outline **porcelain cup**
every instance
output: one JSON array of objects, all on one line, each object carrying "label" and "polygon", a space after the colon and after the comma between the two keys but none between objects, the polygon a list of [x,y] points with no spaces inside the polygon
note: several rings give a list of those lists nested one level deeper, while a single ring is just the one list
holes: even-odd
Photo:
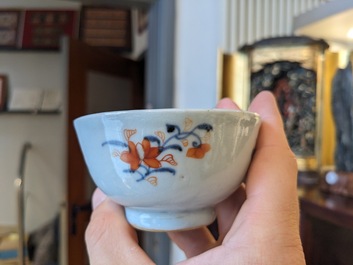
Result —
[{"label": "porcelain cup", "polygon": [[155,110],[135,110],[100,113],[87,115],[76,119],[74,125],[83,155],[90,174],[97,186],[110,198],[125,208],[126,217],[129,223],[139,229],[151,231],[166,231],[190,229],[210,224],[215,220],[214,206],[226,198],[236,190],[242,182],[249,165],[255,145],[261,121],[257,114],[243,111],[218,109],[199,110],[193,109],[157,109]]}]

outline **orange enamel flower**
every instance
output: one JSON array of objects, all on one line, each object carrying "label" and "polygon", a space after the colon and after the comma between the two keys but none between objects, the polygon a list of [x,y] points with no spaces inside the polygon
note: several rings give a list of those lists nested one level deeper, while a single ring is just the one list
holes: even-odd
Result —
[{"label": "orange enamel flower", "polygon": [[202,159],[207,152],[211,149],[211,146],[208,144],[201,144],[201,145],[195,148],[189,148],[186,155],[188,157],[198,159]]},{"label": "orange enamel flower", "polygon": [[143,162],[147,165],[152,168],[159,168],[161,167],[161,163],[160,162],[157,158],[160,153],[158,147],[151,147],[150,141],[146,139],[145,138],[142,142],[143,153]]},{"label": "orange enamel flower", "polygon": [[129,164],[130,164],[130,166],[131,170],[135,171],[136,170],[139,168],[141,159],[140,158],[137,149],[136,145],[131,141],[128,141],[128,151],[125,151],[121,153],[120,158],[123,161]]},{"label": "orange enamel flower", "polygon": [[151,147],[150,141],[146,139],[142,140],[142,144],[137,142],[136,146],[132,141],[128,141],[128,151],[121,152],[120,159],[123,161],[129,164],[130,164],[130,169],[134,171],[138,169],[139,168],[142,161],[148,166],[152,168],[157,168],[161,167],[161,164],[157,157],[160,153],[158,147]]}]

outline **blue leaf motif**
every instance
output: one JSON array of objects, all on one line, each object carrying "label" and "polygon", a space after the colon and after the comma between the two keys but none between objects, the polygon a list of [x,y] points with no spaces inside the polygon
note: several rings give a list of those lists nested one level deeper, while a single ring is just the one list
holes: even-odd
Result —
[{"label": "blue leaf motif", "polygon": [[154,136],[147,136],[143,138],[146,139],[150,141],[151,142],[157,142],[159,147],[160,143],[160,142],[159,138],[158,138]]},{"label": "blue leaf motif", "polygon": [[124,147],[128,147],[129,146],[125,143],[117,140],[109,140],[111,141],[106,141],[102,143],[102,146],[109,145]]},{"label": "blue leaf motif", "polygon": [[198,124],[197,128],[202,130],[206,130],[207,132],[213,130],[213,128],[210,124],[204,123],[199,125]]},{"label": "blue leaf motif", "polygon": [[161,151],[164,151],[168,149],[172,149],[180,151],[182,151],[182,147],[180,145],[174,144],[172,145],[171,145],[163,147]]},{"label": "blue leaf motif", "polygon": [[174,169],[165,167],[164,168],[160,168],[156,169],[150,171],[149,174],[151,174],[157,172],[165,172],[172,173],[174,176],[176,173],[176,171]]}]

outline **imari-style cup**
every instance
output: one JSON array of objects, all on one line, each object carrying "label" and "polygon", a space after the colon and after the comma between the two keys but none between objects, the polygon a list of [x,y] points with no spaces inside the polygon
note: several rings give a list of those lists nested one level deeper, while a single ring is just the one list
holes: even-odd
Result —
[{"label": "imari-style cup", "polygon": [[260,119],[257,114],[243,111],[218,109],[204,110],[167,109],[141,110],[122,111],[93,114],[81,117],[73,121],[88,170],[96,185],[110,198],[125,207],[126,218],[130,224],[139,229],[151,231],[165,231],[191,229],[212,223],[215,218],[214,206],[234,192],[240,185],[249,166],[260,126]]}]

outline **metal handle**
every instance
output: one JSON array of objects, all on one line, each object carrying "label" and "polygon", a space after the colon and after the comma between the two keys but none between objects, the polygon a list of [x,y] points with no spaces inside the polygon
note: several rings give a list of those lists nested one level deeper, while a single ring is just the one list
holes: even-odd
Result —
[{"label": "metal handle", "polygon": [[17,192],[17,201],[18,205],[17,209],[18,221],[18,233],[19,239],[18,250],[18,254],[19,264],[25,265],[25,250],[26,246],[25,237],[25,218],[24,185],[24,176],[25,164],[28,150],[33,146],[27,142],[23,146],[21,152],[18,176],[15,181],[15,184]]}]

